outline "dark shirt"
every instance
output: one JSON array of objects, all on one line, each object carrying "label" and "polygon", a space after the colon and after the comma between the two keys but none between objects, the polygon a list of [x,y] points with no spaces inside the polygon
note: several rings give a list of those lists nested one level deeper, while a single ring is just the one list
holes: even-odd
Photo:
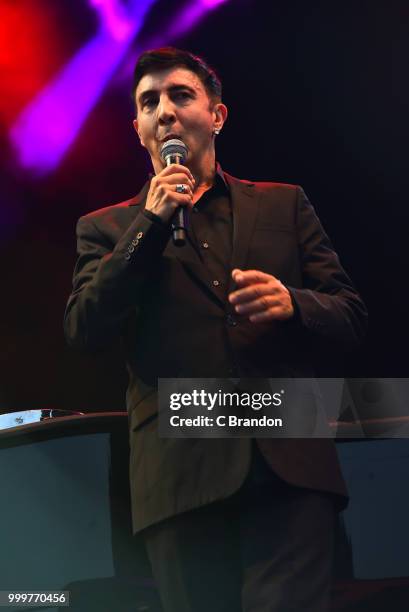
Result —
[{"label": "dark shirt", "polygon": [[225,296],[230,276],[231,268],[233,225],[232,210],[229,188],[220,170],[217,171],[213,186],[203,194],[201,198],[197,201],[191,212],[188,227],[188,238],[199,257],[207,269],[213,286]]}]

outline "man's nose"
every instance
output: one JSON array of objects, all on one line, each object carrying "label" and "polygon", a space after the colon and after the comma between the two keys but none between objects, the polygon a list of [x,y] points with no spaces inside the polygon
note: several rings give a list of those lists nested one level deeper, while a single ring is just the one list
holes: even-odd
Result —
[{"label": "man's nose", "polygon": [[176,119],[174,105],[172,101],[167,97],[165,97],[160,99],[158,106],[158,117],[159,123],[166,124],[172,123]]}]

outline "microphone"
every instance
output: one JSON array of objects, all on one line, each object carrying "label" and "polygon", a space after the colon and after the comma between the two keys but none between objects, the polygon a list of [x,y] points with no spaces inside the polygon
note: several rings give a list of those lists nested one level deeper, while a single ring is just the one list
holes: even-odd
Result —
[{"label": "microphone", "polygon": [[[184,165],[188,154],[188,149],[184,142],[179,139],[170,139],[163,144],[160,150],[160,155],[162,160],[168,166],[173,163]],[[172,221],[173,242],[175,246],[184,246],[186,239],[186,232],[187,222],[185,218],[185,207],[179,206],[176,211]]]}]

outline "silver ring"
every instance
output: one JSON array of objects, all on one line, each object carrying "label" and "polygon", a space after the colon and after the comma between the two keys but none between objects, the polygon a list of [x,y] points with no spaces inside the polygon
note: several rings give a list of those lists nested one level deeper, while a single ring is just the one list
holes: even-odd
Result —
[{"label": "silver ring", "polygon": [[183,194],[187,193],[187,186],[183,184],[177,184],[176,187],[176,191],[177,193],[181,193]]}]

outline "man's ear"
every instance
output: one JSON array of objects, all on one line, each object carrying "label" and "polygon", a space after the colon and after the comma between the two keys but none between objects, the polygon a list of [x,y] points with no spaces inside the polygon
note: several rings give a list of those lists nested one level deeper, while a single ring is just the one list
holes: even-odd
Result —
[{"label": "man's ear", "polygon": [[214,129],[220,131],[222,128],[227,118],[228,114],[228,110],[226,106],[222,103],[216,103],[213,109],[214,117]]},{"label": "man's ear", "polygon": [[138,121],[139,120],[135,119],[133,121],[133,126],[139,138],[140,142],[140,143],[144,148],[145,146],[145,145],[141,137],[138,127]]}]

